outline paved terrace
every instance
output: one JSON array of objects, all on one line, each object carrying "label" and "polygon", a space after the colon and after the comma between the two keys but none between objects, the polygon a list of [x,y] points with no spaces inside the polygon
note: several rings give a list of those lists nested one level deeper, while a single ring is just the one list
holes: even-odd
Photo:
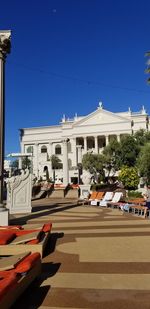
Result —
[{"label": "paved terrace", "polygon": [[47,246],[43,260],[42,271],[41,277],[33,284],[26,291],[17,302],[13,308],[36,309],[34,308],[49,309],[122,309],[126,308],[131,309],[150,309],[150,220],[137,217],[127,213],[123,213],[116,209],[103,209],[93,206],[77,206],[75,202],[60,200],[54,200],[44,199],[33,202],[33,213],[25,217],[18,218],[17,223],[43,223],[52,221],[53,225],[51,237]]}]

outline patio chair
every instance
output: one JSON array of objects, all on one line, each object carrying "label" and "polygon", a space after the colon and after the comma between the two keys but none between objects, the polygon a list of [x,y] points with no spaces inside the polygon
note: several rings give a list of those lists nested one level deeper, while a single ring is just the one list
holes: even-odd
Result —
[{"label": "patio chair", "polygon": [[93,199],[94,200],[97,196],[98,192],[97,191],[93,191],[90,195],[90,196],[81,200],[79,198],[79,203],[80,201],[83,205],[88,204],[89,205]]},{"label": "patio chair", "polygon": [[28,250],[32,252],[39,252],[43,257],[44,250],[48,240],[51,231],[52,225],[53,224],[49,223],[42,226],[31,225],[33,226],[28,225],[28,229],[25,225],[25,228],[20,228],[16,227],[16,229],[10,226],[6,228],[2,227],[0,227],[0,255],[6,255],[17,254],[22,253]]},{"label": "patio chair", "polygon": [[35,278],[39,276],[41,272],[41,257],[39,253],[38,252],[31,254],[31,252],[25,252],[27,253],[17,255],[10,257],[1,258],[0,261],[0,308],[4,308],[6,309],[11,308],[13,304],[17,299],[25,290],[32,282]]},{"label": "patio chair", "polygon": [[140,205],[144,206],[145,204],[146,206],[146,200],[143,198],[135,198],[133,199],[128,199],[128,203]]},{"label": "patio chair", "polygon": [[101,201],[104,195],[104,192],[98,192],[95,199],[91,200],[91,205],[96,206],[98,203],[99,202]]},{"label": "patio chair", "polygon": [[122,199],[123,193],[121,192],[115,192],[113,197],[111,202],[110,200],[107,204],[107,207],[115,207],[115,204],[117,207],[119,200],[120,202],[121,197]]},{"label": "patio chair", "polygon": [[114,194],[113,192],[106,192],[106,193],[103,199],[99,202],[99,206],[103,207],[107,207],[107,204],[110,200],[111,202]]},{"label": "patio chair", "polygon": [[137,204],[138,205],[133,204],[131,205],[130,206],[132,214],[140,216],[144,218],[147,218],[148,214],[148,207]]}]

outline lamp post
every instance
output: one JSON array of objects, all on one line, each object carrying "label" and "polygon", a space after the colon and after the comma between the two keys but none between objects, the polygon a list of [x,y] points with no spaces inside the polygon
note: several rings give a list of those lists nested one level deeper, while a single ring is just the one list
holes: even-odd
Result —
[{"label": "lamp post", "polygon": [[81,180],[80,177],[82,173],[82,145],[78,145],[76,146],[77,150],[77,160],[78,174],[78,184],[81,184]]},{"label": "lamp post", "polygon": [[134,125],[134,121],[132,119],[131,124],[131,128],[132,136],[134,133],[133,129]]},{"label": "lamp post", "polygon": [[146,129],[148,133],[149,125],[149,116],[147,114],[146,119]]},{"label": "lamp post", "polygon": [[68,160],[68,143],[70,140],[71,139],[67,138],[63,140],[63,183],[66,187],[68,185],[69,181],[69,175]]},{"label": "lamp post", "polygon": [[7,54],[10,53],[11,44],[10,40],[11,36],[11,31],[9,30],[1,30],[0,33],[0,211],[6,210],[5,209],[3,205],[3,181],[4,161],[4,144],[5,140],[4,136],[5,132],[5,62]]}]

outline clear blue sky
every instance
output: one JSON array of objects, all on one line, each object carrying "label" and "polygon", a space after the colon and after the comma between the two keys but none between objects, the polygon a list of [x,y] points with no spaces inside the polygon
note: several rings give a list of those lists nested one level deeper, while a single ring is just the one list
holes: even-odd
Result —
[{"label": "clear blue sky", "polygon": [[96,109],[99,101],[103,100],[104,108],[113,112],[128,110],[129,105],[134,112],[140,110],[143,104],[150,113],[150,87],[146,83],[147,76],[144,72],[146,65],[145,51],[150,50],[150,31],[149,27],[150,15],[150,0],[144,0],[102,0],[46,0],[30,1],[9,0],[0,2],[0,29],[12,29],[12,47],[11,54],[7,56],[6,69],[6,139],[5,153],[20,151],[19,142],[19,128],[38,126],[46,126],[58,124],[64,113],[68,117],[72,117],[76,114],[81,115],[86,115]]}]

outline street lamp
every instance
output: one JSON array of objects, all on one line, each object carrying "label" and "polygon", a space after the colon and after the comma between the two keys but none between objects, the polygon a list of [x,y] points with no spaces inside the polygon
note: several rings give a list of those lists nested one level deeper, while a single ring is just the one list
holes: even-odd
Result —
[{"label": "street lamp", "polygon": [[132,134],[133,136],[134,130],[133,132],[134,122],[132,119],[131,124],[131,128]]},{"label": "street lamp", "polygon": [[146,129],[148,132],[149,124],[149,116],[147,114],[146,119]]},{"label": "street lamp", "polygon": [[7,54],[10,53],[11,45],[10,38],[11,40],[11,31],[9,30],[1,30],[0,33],[0,211],[6,210],[5,209],[3,205],[3,181],[4,161],[4,146],[5,136],[4,138],[5,132],[5,62]]}]

